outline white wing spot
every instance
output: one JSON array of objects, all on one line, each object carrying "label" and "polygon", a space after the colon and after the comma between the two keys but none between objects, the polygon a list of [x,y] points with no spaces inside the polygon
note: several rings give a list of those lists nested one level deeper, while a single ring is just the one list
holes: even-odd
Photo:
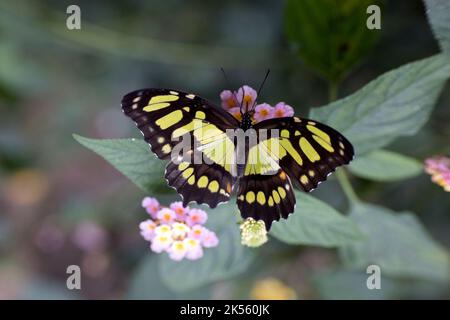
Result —
[{"label": "white wing spot", "polygon": [[185,96],[190,99],[194,99],[195,97],[195,95],[193,94],[189,94]]}]

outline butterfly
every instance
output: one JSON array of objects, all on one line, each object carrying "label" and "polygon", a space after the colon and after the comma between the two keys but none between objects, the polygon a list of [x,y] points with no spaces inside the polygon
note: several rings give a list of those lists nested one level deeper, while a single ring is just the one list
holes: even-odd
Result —
[{"label": "butterfly", "polygon": [[[133,120],[142,133],[146,142],[150,144],[152,152],[160,159],[169,160],[164,174],[168,184],[182,196],[184,206],[191,202],[203,203],[214,209],[219,203],[229,201],[233,191],[236,191],[237,205],[243,218],[251,218],[264,221],[267,230],[269,230],[273,221],[288,217],[294,210],[296,202],[293,185],[306,192],[312,191],[339,166],[347,164],[353,159],[354,153],[353,146],[343,135],[330,127],[315,121],[294,116],[264,120],[255,124],[252,120],[253,109],[247,107],[239,120],[223,109],[196,95],[175,90],[150,88],[134,91],[125,95],[122,100],[122,111]],[[237,155],[242,148],[238,148],[236,140],[227,133],[239,130],[245,133],[251,130],[256,133],[258,140],[252,145],[246,143],[240,155],[244,159],[242,164],[236,162]],[[182,159],[175,151],[182,137],[190,138]],[[203,155],[201,161],[195,161],[194,156],[199,154]],[[279,134],[260,134],[274,131]]]}]

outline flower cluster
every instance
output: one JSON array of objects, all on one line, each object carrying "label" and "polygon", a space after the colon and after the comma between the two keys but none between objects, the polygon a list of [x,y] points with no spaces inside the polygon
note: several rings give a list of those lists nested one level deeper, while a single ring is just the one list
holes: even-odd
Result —
[{"label": "flower cluster", "polygon": [[147,197],[142,200],[142,206],[150,214],[150,219],[144,221],[140,223],[140,232],[144,239],[151,243],[150,247],[152,251],[158,253],[167,252],[170,258],[176,261],[179,261],[185,258],[192,260],[197,260],[203,256],[203,248],[208,248],[217,246],[219,241],[215,233],[203,226],[207,220],[207,213],[200,209],[183,207],[182,202],[174,202],[168,207],[162,207],[156,198]]},{"label": "flower cluster", "polygon": [[257,92],[252,88],[246,85],[244,85],[236,91],[225,90],[221,92],[220,96],[221,100],[221,104],[223,108],[233,115],[236,119],[241,120],[241,106],[244,113],[253,109],[254,111],[252,118],[255,123],[265,120],[273,118],[290,117],[294,115],[294,111],[292,107],[282,102],[277,103],[274,107],[266,103],[256,104]]},{"label": "flower cluster", "polygon": [[434,156],[436,157],[425,159],[425,171],[432,176],[432,181],[437,184],[444,188],[445,191],[450,192],[450,158],[442,156]]},{"label": "flower cluster", "polygon": [[260,220],[257,221],[252,218],[248,218],[240,225],[241,235],[241,244],[245,246],[252,247],[258,247],[262,245],[268,241],[267,232],[264,221]]}]

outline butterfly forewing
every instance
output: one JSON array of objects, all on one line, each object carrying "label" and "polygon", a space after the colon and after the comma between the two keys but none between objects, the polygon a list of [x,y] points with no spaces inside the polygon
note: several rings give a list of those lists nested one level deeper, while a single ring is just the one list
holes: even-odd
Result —
[{"label": "butterfly forewing", "polygon": [[[185,204],[194,201],[207,204],[212,207],[229,199],[232,187],[235,181],[235,168],[232,164],[232,158],[234,154],[234,145],[226,135],[224,130],[236,128],[239,123],[236,119],[224,110],[217,108],[207,101],[194,95],[174,90],[162,89],[145,89],[135,91],[128,94],[122,99],[122,108],[125,114],[134,120],[146,140],[151,146],[152,151],[161,159],[171,160],[167,166],[165,175],[169,185],[175,188],[182,196]],[[174,147],[184,138],[189,138],[186,151],[190,158],[188,162],[183,162],[179,159],[172,158],[174,154]],[[194,162],[195,151],[201,153],[200,159],[208,159],[208,165],[201,160]]]},{"label": "butterfly forewing", "polygon": [[[255,125],[255,130],[266,129],[278,129],[279,135],[270,142],[277,145],[277,152],[271,155],[278,160],[279,166],[283,169],[293,182],[303,190],[308,192],[314,189],[332,173],[337,167],[348,163],[353,159],[354,153],[353,148],[349,141],[342,135],[335,130],[323,124],[312,120],[295,117],[285,117],[287,118],[272,119],[261,122]],[[263,140],[258,143],[264,143]]]}]

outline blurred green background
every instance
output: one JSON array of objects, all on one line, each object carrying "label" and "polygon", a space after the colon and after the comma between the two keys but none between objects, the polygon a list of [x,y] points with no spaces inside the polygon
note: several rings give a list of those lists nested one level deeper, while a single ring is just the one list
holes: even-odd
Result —
[{"label": "blurred green background", "polygon": [[[107,163],[75,142],[72,133],[99,138],[142,137],[137,129],[121,112],[120,99],[126,92],[145,87],[168,87],[196,93],[218,103],[220,92],[227,87],[219,68],[224,67],[234,89],[244,84],[257,87],[268,67],[272,71],[260,98],[270,103],[284,101],[295,107],[297,115],[306,116],[310,108],[328,103],[328,85],[316,72],[308,59],[300,59],[287,31],[285,1],[120,1],[108,2],[76,1],[81,8],[82,30],[67,30],[66,25],[66,9],[73,1],[18,1],[0,3],[0,298],[100,298],[260,298],[264,288],[276,288],[283,297],[310,298],[450,298],[449,284],[411,278],[399,279],[383,278],[383,291],[368,291],[365,287],[365,272],[343,270],[336,250],[305,246],[285,246],[273,239],[251,268],[237,277],[184,293],[172,293],[161,281],[148,257],[154,255],[138,233],[138,225],[146,216],[139,203],[146,195]],[[340,85],[339,96],[344,98],[386,71],[440,52],[427,21],[423,3],[418,0],[391,1],[383,2],[381,31],[373,31],[377,34]],[[353,184],[362,199],[400,211],[408,209],[415,212],[433,238],[446,247],[450,248],[450,197],[424,174],[410,179],[384,184],[356,178]],[[450,116],[450,91],[447,84],[427,125],[416,136],[396,140],[389,148],[422,160],[434,154],[449,154]],[[316,195],[335,207],[343,206],[344,199],[335,180],[331,180],[316,191]],[[66,290],[66,267],[71,264],[81,265],[83,271],[82,291]]]}]

